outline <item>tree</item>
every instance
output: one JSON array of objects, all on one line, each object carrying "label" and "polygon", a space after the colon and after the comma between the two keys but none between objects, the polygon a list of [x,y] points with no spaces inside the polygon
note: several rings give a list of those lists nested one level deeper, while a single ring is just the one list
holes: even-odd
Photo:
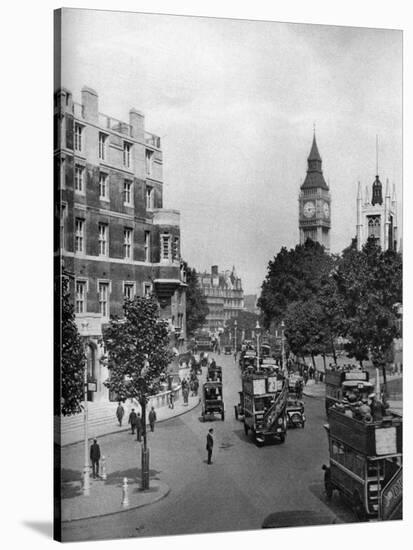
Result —
[{"label": "tree", "polygon": [[198,282],[197,274],[196,270],[188,266],[187,262],[183,262],[186,273],[186,281],[187,285],[186,296],[186,315],[187,335],[193,335],[197,328],[201,327],[204,324],[209,311],[205,297],[201,291]]},{"label": "tree", "polygon": [[116,394],[119,400],[124,401],[128,398],[136,398],[142,406],[146,406],[147,396],[155,394],[159,391],[160,386],[159,375],[165,371],[172,356],[168,348],[169,339],[167,322],[158,318],[158,305],[153,297],[136,297],[132,300],[126,300],[124,306],[124,319],[113,318],[103,332],[103,338],[108,356],[109,379],[104,383],[108,389]]},{"label": "tree", "polygon": [[62,277],[61,282],[61,323],[60,346],[61,369],[60,376],[60,400],[55,398],[55,414],[66,416],[75,414],[81,412],[82,408],[81,404],[84,398],[84,370],[86,366],[86,358],[83,343],[75,322],[75,317],[74,308],[70,300],[70,294],[68,288],[68,280]]},{"label": "tree", "polygon": [[[237,317],[228,319],[225,325],[224,331],[227,335],[231,334],[232,335],[234,334],[235,326],[235,322],[237,322],[237,334],[241,335],[244,330],[246,337],[251,337],[251,333],[255,330],[256,324],[259,319],[258,315],[252,312],[246,311],[239,311]],[[238,342],[240,342],[240,336],[238,336]]]},{"label": "tree", "polygon": [[391,250],[383,252],[373,239],[369,239],[361,251],[357,250],[354,243],[344,251],[335,275],[338,291],[341,295],[344,307],[344,320],[345,335],[349,340],[348,351],[359,360],[367,358],[369,352],[374,365],[383,368],[383,374],[385,380],[385,362],[393,343],[394,338],[400,336],[397,324],[396,304],[402,303],[402,259],[400,254]]},{"label": "tree", "polygon": [[274,259],[269,262],[267,275],[262,285],[262,290],[258,305],[263,313],[264,326],[268,329],[272,321],[280,322],[285,314],[289,305],[295,302],[304,302],[314,297],[319,292],[322,282],[327,279],[333,267],[335,259],[326,253],[324,247],[308,238],[304,245],[299,245],[288,251],[284,246]]}]

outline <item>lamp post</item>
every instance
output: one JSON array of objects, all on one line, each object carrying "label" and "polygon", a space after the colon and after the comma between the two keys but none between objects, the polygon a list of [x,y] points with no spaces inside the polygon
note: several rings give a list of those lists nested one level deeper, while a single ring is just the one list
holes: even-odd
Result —
[{"label": "lamp post", "polygon": [[146,417],[146,406],[148,401],[146,396],[146,392],[147,388],[145,379],[141,376],[139,379],[140,391],[140,395],[139,402],[141,406],[142,420],[142,430],[143,442],[141,454],[141,487],[143,491],[149,489],[149,450],[147,447]]},{"label": "lamp post", "polygon": [[283,372],[285,369],[285,362],[286,364],[285,357],[285,352],[284,333],[285,325],[284,320],[282,320],[281,325],[281,364]]},{"label": "lamp post", "polygon": [[234,323],[234,355],[236,361],[237,351],[237,321],[235,318]]},{"label": "lamp post", "polygon": [[260,367],[260,349],[259,344],[260,328],[259,321],[257,320],[255,329],[256,333],[257,347],[257,369],[261,368]]},{"label": "lamp post", "polygon": [[89,459],[88,436],[88,373],[87,356],[86,352],[87,348],[87,336],[88,322],[83,322],[82,326],[84,334],[84,350],[86,358],[84,369],[84,459],[83,482],[83,496],[90,496],[90,474]]}]

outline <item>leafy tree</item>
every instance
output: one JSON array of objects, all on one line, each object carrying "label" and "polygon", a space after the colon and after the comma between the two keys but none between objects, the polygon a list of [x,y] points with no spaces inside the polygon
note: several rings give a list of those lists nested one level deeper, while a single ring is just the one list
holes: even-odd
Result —
[{"label": "leafy tree", "polygon": [[258,305],[263,313],[264,326],[268,328],[273,321],[279,322],[285,314],[289,305],[295,302],[304,302],[313,298],[319,291],[323,281],[327,279],[334,265],[334,257],[328,255],[320,244],[308,239],[303,245],[299,245],[288,251],[284,246],[274,259],[269,262],[267,275],[262,285],[262,290]]},{"label": "leafy tree", "polygon": [[207,304],[206,299],[201,290],[198,283],[197,274],[196,270],[188,266],[187,262],[183,262],[186,273],[186,281],[187,285],[186,296],[186,315],[187,335],[193,335],[197,328],[201,327],[204,324],[209,311]]},{"label": "leafy tree", "polygon": [[60,357],[61,361],[60,384],[60,400],[55,398],[55,414],[66,416],[75,414],[81,412],[84,395],[84,370],[86,366],[86,358],[83,343],[75,322],[75,316],[73,304],[71,302],[68,287],[68,280],[65,278],[61,278],[61,333],[56,340],[60,343]]},{"label": "leafy tree", "polygon": [[119,400],[125,401],[128,397],[137,399],[142,406],[146,406],[146,396],[156,394],[160,389],[159,375],[165,371],[171,358],[171,354],[168,348],[169,340],[167,323],[158,317],[158,305],[153,297],[136,297],[132,300],[126,300],[124,306],[124,319],[113,318],[103,332],[103,338],[108,356],[109,379],[104,383],[109,390],[117,395]]},{"label": "leafy tree", "polygon": [[235,321],[237,322],[237,327],[238,341],[240,344],[240,336],[243,330],[245,334],[250,337],[252,331],[255,330],[256,324],[259,319],[258,315],[252,312],[246,311],[239,311],[237,318],[232,318],[228,319],[225,325],[224,332],[228,335],[234,335]]},{"label": "leafy tree", "polygon": [[344,334],[349,340],[348,351],[359,360],[366,359],[369,352],[374,365],[383,367],[383,373],[385,378],[385,363],[394,339],[400,336],[396,321],[397,319],[396,304],[402,302],[402,259],[400,254],[391,250],[383,252],[375,243],[374,239],[369,239],[361,251],[357,250],[354,243],[344,251],[335,275],[338,291],[341,295],[344,306]]}]

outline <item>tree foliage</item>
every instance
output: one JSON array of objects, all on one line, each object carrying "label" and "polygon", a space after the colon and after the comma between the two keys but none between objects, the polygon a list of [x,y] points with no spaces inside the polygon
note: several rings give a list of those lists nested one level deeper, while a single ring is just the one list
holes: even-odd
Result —
[{"label": "tree foliage", "polygon": [[280,322],[291,303],[299,302],[303,303],[317,295],[323,282],[328,278],[334,263],[334,258],[326,253],[323,247],[318,243],[308,239],[303,245],[299,245],[288,251],[284,246],[274,259],[269,262],[267,275],[262,285],[262,290],[258,305],[262,311],[264,324],[267,329],[272,322]]},{"label": "tree foliage", "polygon": [[198,282],[196,270],[188,266],[187,262],[183,262],[186,273],[187,290],[186,291],[186,315],[187,335],[193,335],[197,328],[201,327],[204,324],[209,311],[205,297],[201,291]]},{"label": "tree foliage", "polygon": [[357,250],[354,242],[349,248],[344,250],[335,275],[338,291],[342,299],[344,314],[344,335],[349,341],[346,347],[349,354],[359,360],[367,359],[369,352],[373,361],[376,365],[384,364],[394,339],[400,336],[396,322],[397,316],[395,305],[402,302],[402,259],[400,254],[392,250],[382,251],[375,243],[373,239],[369,239],[361,251]]},{"label": "tree foliage", "polygon": [[62,278],[61,283],[61,331],[60,340],[61,346],[60,355],[61,359],[60,386],[60,401],[55,398],[55,415],[61,414],[67,416],[81,412],[84,395],[84,370],[86,367],[86,360],[83,343],[75,322],[75,316],[73,304],[71,302],[67,278]]},{"label": "tree foliage", "polygon": [[166,370],[171,357],[168,346],[169,340],[167,323],[159,318],[158,311],[158,305],[153,297],[141,297],[137,296],[132,300],[126,300],[124,306],[124,319],[113,318],[103,332],[103,339],[108,356],[109,379],[104,383],[109,390],[117,395],[118,399],[123,401],[129,398],[136,398],[142,403],[147,395],[153,395],[160,390],[159,375]]}]

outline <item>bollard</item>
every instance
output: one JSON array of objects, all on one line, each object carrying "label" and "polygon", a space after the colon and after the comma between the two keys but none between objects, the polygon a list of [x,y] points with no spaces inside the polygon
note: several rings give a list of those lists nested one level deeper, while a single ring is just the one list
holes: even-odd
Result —
[{"label": "bollard", "polygon": [[101,465],[101,473],[100,478],[101,476],[102,480],[106,480],[107,478],[106,467],[106,463],[105,456],[102,456]]},{"label": "bollard", "polygon": [[126,477],[123,479],[122,496],[122,501],[121,503],[122,507],[126,507],[129,506],[128,487],[128,480]]}]

